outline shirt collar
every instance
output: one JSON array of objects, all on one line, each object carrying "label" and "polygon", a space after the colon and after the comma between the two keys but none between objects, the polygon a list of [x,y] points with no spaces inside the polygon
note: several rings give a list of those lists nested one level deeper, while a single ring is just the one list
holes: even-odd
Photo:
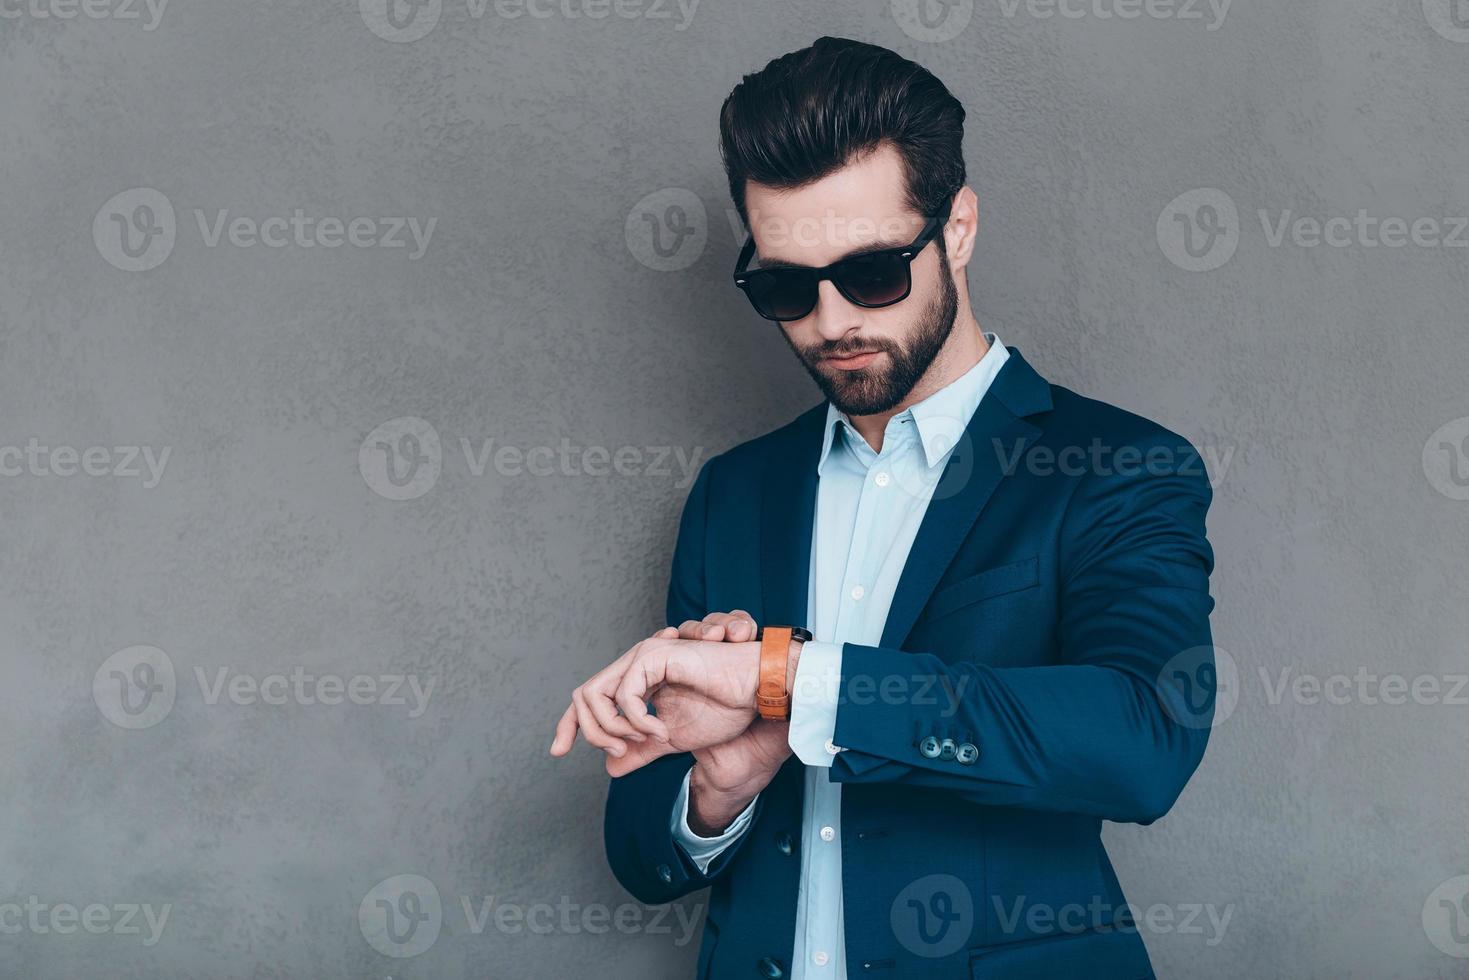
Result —
[{"label": "shirt collar", "polygon": [[[916,426],[923,447],[925,462],[931,468],[945,460],[960,438],[973,414],[1009,356],[1006,346],[994,333],[984,333],[990,350],[963,375],[922,401],[890,419],[890,427],[910,417]],[[846,427],[850,438],[861,439],[847,415],[828,402],[823,441],[817,465],[818,474],[823,472],[838,430]]]}]

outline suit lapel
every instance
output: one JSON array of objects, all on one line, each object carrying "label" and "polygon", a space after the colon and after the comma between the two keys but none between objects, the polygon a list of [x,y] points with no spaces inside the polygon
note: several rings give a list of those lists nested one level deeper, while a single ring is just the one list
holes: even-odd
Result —
[{"label": "suit lapel", "polygon": [[822,427],[827,411],[824,403],[802,416],[792,428],[790,443],[767,457],[761,481],[760,538],[761,606],[758,623],[807,626],[810,557],[817,487],[817,462],[824,433]]},{"label": "suit lapel", "polygon": [[[892,601],[881,644],[897,648],[905,639],[965,537],[1012,464],[1041,432],[1025,417],[1051,409],[1049,384],[1024,360],[1017,348],[1009,347],[1009,357],[967,425],[966,440],[955,447],[924,516]],[[824,403],[804,414],[791,428],[788,441],[768,457],[761,478],[759,546],[762,608],[756,616],[760,623],[807,625],[811,545],[817,492],[817,466],[827,409]]]},{"label": "suit lapel", "polygon": [[1011,468],[1042,430],[1024,418],[1051,408],[1049,385],[1023,360],[1017,348],[1008,348],[1010,356],[966,426],[966,438],[954,448],[926,511],[895,592],[885,624],[881,646],[897,649],[905,640],[940,579],[995,490],[1008,475],[1007,463]]}]

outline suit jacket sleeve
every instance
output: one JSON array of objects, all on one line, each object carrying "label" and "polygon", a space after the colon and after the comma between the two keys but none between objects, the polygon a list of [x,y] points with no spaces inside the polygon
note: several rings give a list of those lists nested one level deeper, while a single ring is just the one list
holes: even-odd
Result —
[{"label": "suit jacket sleeve", "polygon": [[[689,752],[664,756],[631,773],[611,780],[604,816],[604,841],[609,864],[620,883],[639,900],[651,904],[665,903],[709,885],[725,871],[744,840],[744,834],[714,859],[704,873],[675,842],[669,819],[685,776],[695,761]],[[709,487],[718,456],[704,463],[683,508],[672,565],[667,602],[667,621],[671,626],[706,615],[705,557]],[[756,798],[752,819],[759,817],[760,799]]]},{"label": "suit jacket sleeve", "polygon": [[[1089,814],[1115,821],[1149,824],[1168,811],[1203,757],[1213,710],[1212,685],[1203,709],[1185,710],[1192,680],[1213,677],[1208,578],[1214,560],[1204,530],[1212,493],[1206,474],[1171,465],[1133,468],[1128,475],[1090,473],[1077,482],[1059,530],[1059,658],[1055,665],[1002,668],[967,661],[947,662],[936,655],[848,644],[843,647],[835,743],[846,748],[833,762],[831,780],[856,783],[886,782],[948,790],[981,804]],[[977,758],[927,757],[921,746],[928,736],[976,746]],[[938,692],[932,697],[885,698],[880,686],[897,678],[896,690]]]}]

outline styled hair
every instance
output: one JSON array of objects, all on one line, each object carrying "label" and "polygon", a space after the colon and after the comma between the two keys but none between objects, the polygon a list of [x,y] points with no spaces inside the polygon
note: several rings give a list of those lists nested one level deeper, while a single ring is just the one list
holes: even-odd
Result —
[{"label": "styled hair", "polygon": [[746,75],[725,100],[720,113],[721,152],[733,201],[743,222],[749,226],[744,194],[748,181],[784,190],[799,188],[822,179],[887,142],[900,153],[906,173],[905,202],[919,215],[932,216],[966,181],[962,147],[964,107],[930,71],[886,48],[846,38],[823,36],[808,47],[778,57],[756,73]]}]

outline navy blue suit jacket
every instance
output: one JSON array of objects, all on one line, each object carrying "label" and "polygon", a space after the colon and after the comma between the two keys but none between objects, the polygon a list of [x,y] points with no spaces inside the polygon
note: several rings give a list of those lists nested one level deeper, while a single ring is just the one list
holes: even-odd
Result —
[{"label": "navy blue suit jacket", "polygon": [[[898,586],[879,646],[845,645],[834,743],[843,747],[829,775],[843,784],[841,827],[845,938],[850,978],[1094,977],[1136,980],[1153,973],[1099,834],[1102,820],[1148,824],[1167,813],[1203,757],[1212,713],[1209,574],[1214,560],[1204,530],[1212,490],[1200,456],[1186,440],[1145,419],[1048,383],[1014,350],[978,407],[928,507]],[[800,865],[802,764],[792,756],[760,797],[749,831],[702,874],[671,839],[671,809],[692,755],[668,756],[612,782],[605,812],[606,853],[619,882],[644,903],[663,903],[712,885],[697,974],[715,980],[789,976]],[[681,518],[667,604],[669,624],[741,607],[763,623],[805,625],[817,460],[826,410],[823,403],[788,425],[707,461],[691,490]]]}]

